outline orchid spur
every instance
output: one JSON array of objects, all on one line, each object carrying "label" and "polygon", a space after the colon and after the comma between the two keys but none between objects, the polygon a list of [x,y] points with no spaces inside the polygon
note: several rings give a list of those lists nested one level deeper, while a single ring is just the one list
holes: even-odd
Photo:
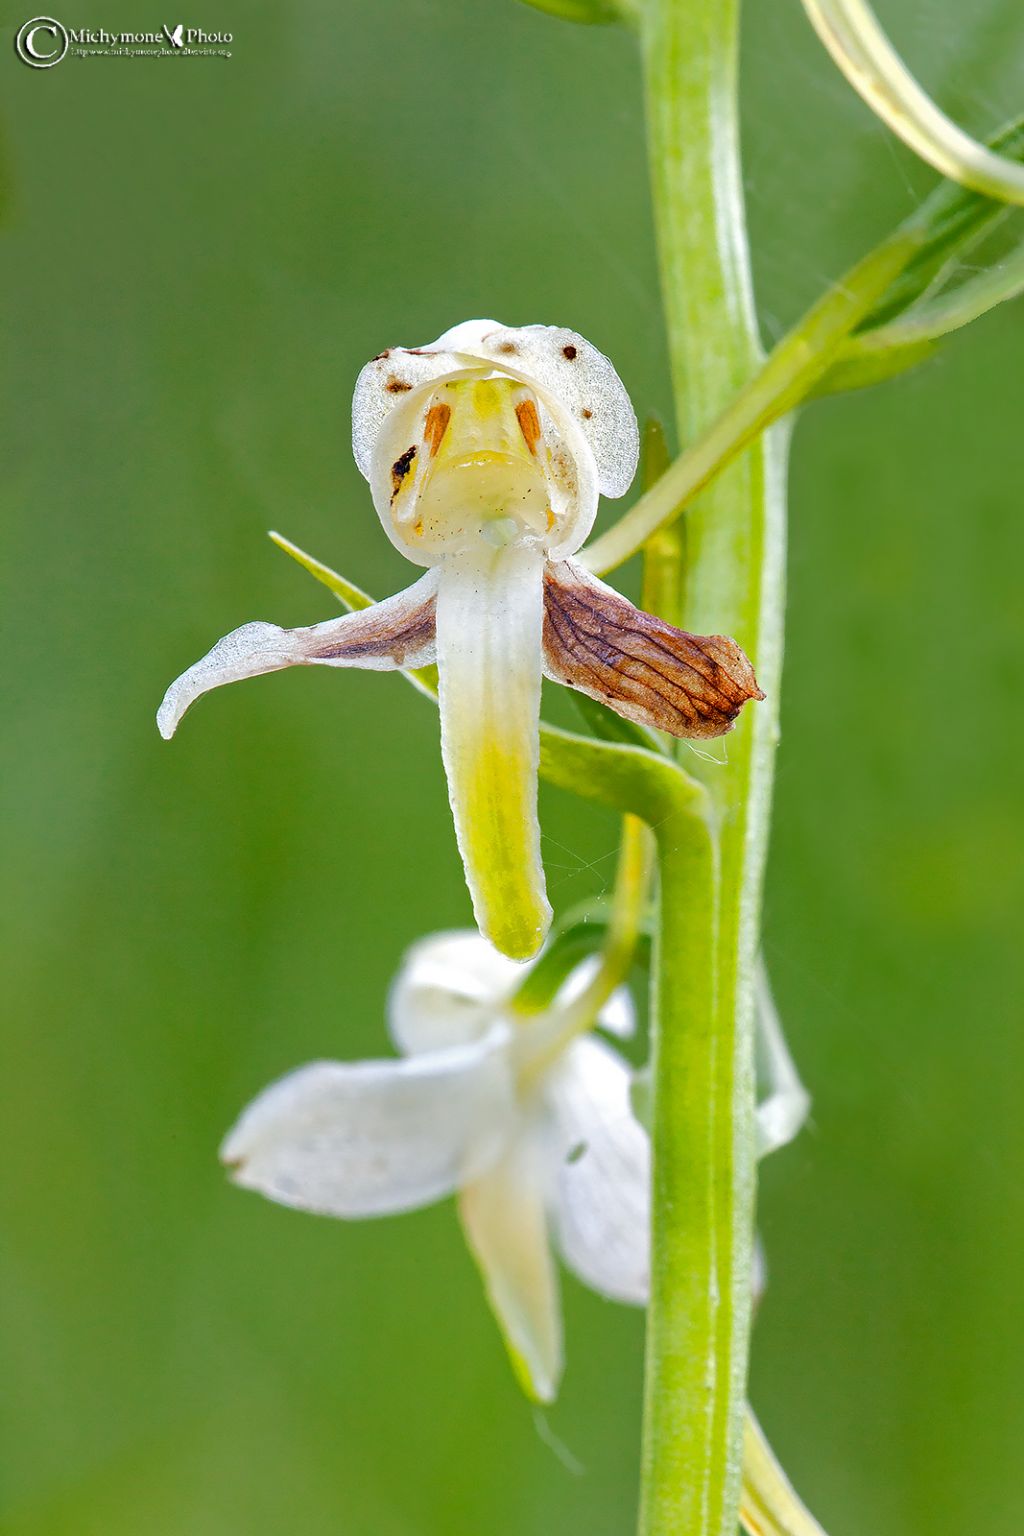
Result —
[{"label": "orchid spur", "polygon": [[[456,1194],[462,1224],[522,1386],[537,1401],[554,1399],[562,1369],[562,1323],[552,1241],[568,1268],[592,1289],[613,1300],[643,1306],[648,1299],[651,1152],[648,1133],[634,1112],[634,1070],[592,1027],[626,1038],[636,1027],[629,991],[616,990],[593,1017],[582,1005],[598,959],[592,956],[569,971],[548,1007],[526,1012],[516,1001],[525,973],[473,930],[432,934],[410,949],[390,991],[389,1032],[401,1058],[357,1063],[314,1062],[273,1083],[246,1109],[223,1143],[222,1155],[236,1182],[285,1205],[345,1219],[395,1214]],[[760,1077],[768,1090],[757,1110],[758,1148],[762,1156],[789,1141],[804,1121],[808,1100],[790,1059],[763,975],[756,1009]]]},{"label": "orchid spur", "polygon": [[712,737],[729,730],[745,700],[762,697],[746,655],[727,637],[690,635],[636,608],[572,560],[592,528],[600,493],[621,497],[632,482],[638,455],[638,426],[627,394],[609,359],[573,330],[542,326],[507,328],[487,319],[460,324],[426,348],[392,348],[371,361],[359,374],[353,404],[353,449],[385,531],[402,554],[428,571],[408,589],[364,611],[292,631],[259,621],[233,631],[169,687],[157,718],[166,739],[195,698],[225,683],[305,663],[384,670],[438,664],[442,752],[456,832],[479,927],[502,954],[521,961],[537,953],[550,925],[537,816],[538,733],[542,674],[598,699],[628,718],[682,737]]}]

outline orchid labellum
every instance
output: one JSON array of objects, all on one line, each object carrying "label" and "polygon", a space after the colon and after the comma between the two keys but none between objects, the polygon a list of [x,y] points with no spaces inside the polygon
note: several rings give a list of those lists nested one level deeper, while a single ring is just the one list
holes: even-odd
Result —
[{"label": "orchid labellum", "polygon": [[467,321],[426,348],[386,350],[361,370],[353,401],[353,445],[384,529],[399,550],[427,573],[406,590],[366,610],[293,631],[257,621],[232,632],[169,688],[158,715],[160,731],[169,738],[193,699],[221,684],[301,664],[390,669],[438,664],[442,751],[456,831],[479,927],[501,952],[519,960],[536,954],[549,926],[536,803],[541,681],[543,674],[606,703],[625,717],[682,737],[712,737],[729,730],[745,700],[761,697],[750,665],[736,643],[722,636],[692,636],[636,608],[573,561],[593,523],[600,493],[620,497],[632,482],[638,455],[637,425],[626,391],[609,360],[575,331],[553,327],[505,328],[492,321]]}]

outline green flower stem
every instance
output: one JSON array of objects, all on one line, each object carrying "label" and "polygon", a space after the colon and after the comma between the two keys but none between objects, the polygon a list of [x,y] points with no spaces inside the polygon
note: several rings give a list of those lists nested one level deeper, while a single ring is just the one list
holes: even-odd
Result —
[{"label": "green flower stem", "polygon": [[585,756],[564,734],[547,729],[541,735],[541,772],[551,781],[622,808],[627,797],[653,830],[658,852],[659,910],[652,1004],[652,1141],[654,1149],[651,1302],[648,1318],[648,1372],[643,1469],[645,1530],[673,1535],[710,1530],[735,1533],[739,1500],[732,1486],[732,1439],[725,1418],[733,1397],[720,1380],[721,1369],[732,1370],[720,1330],[731,1309],[720,1306],[721,1260],[732,1248],[734,1216],[718,1171],[731,1165],[732,1106],[735,1090],[733,1055],[717,1046],[714,976],[717,855],[707,793],[669,760],[630,747],[595,744],[606,756],[600,767],[588,742]]},{"label": "green flower stem", "polygon": [[[725,445],[715,438],[688,493],[708,485],[687,519],[682,617],[689,628],[733,634],[753,659],[770,702],[747,711],[727,745],[728,759],[706,777],[714,812],[706,840],[659,837],[662,923],[653,982],[657,1022],[654,1062],[652,1268],[647,1347],[639,1530],[642,1536],[734,1536],[738,1523],[749,1328],[755,1170],[752,1038],[753,984],[780,666],[784,531],[784,442],[764,437],[711,482]],[[652,183],[679,439],[693,444],[756,375],[761,361],[752,296],[740,173],[736,96],[738,0],[648,0],[642,32]],[[647,494],[661,509],[656,517],[630,514],[605,538],[601,568],[628,554],[674,516],[685,491],[677,462]],[[751,442],[765,423],[765,401],[755,398],[743,431],[729,430],[730,441]],[[794,361],[797,378],[811,355],[801,347]]]},{"label": "green flower stem", "polygon": [[[658,532],[674,523],[684,509],[754,440],[807,397],[830,366],[851,333],[920,248],[924,238],[917,229],[902,229],[869,254],[803,316],[747,381],[729,391],[722,412],[701,429],[664,475],[605,533],[586,547],[578,559],[596,574],[607,573],[632,556]],[[905,344],[902,334],[888,344]],[[696,364],[692,360],[685,365],[690,373]],[[715,372],[722,366],[715,358]]]},{"label": "green flower stem", "polygon": [[653,1153],[651,1292],[648,1312],[640,1530],[653,1535],[735,1531],[738,1508],[731,1423],[733,1356],[729,1276],[734,1228],[732,1105],[736,1092],[734,1052],[719,1039],[715,958],[718,916],[719,859],[712,824],[708,822],[659,834],[660,920],[655,946],[652,993],[651,1126]]},{"label": "green flower stem", "polygon": [[[718,1378],[724,1361],[728,1370],[731,1308],[721,1306],[721,1256],[730,1252],[734,1236],[732,1208],[714,1177],[703,1179],[694,1171],[729,1167],[732,1160],[732,1105],[737,1092],[734,1053],[718,1048],[714,981],[717,857],[709,800],[702,788],[670,762],[636,748],[591,742],[545,726],[541,740],[541,770],[548,781],[622,810],[631,803],[653,829],[658,850],[660,939],[655,961],[652,1137],[656,1149],[651,1294],[663,1299],[649,1314],[648,1359],[657,1361],[657,1392],[648,1398],[644,1469],[647,1529],[660,1532],[735,1531],[739,1501],[731,1440],[722,1418],[733,1400]],[[759,1484],[747,1479],[743,1508],[763,1513]]]}]

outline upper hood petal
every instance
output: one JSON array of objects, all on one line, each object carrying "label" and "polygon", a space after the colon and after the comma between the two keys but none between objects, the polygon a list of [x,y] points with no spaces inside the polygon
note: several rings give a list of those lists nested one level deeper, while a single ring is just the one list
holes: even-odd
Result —
[{"label": "upper hood petal", "polygon": [[433,346],[469,359],[478,359],[534,386],[550,400],[557,402],[586,438],[597,466],[599,490],[609,498],[623,495],[633,480],[638,460],[639,438],[636,417],[627,392],[611,361],[580,334],[568,328],[540,325],[508,328],[493,320],[474,320],[461,323],[443,334]]},{"label": "upper hood petal", "polygon": [[435,343],[431,347],[410,349],[399,347],[389,348],[365,365],[357,378],[352,404],[353,454],[359,469],[366,479],[370,480],[373,455],[385,421],[397,407],[405,402],[411,393],[436,380],[466,372],[467,365],[462,358]]},{"label": "upper hood petal", "polygon": [[497,1158],[514,1130],[518,1114],[508,1056],[508,1031],[498,1027],[476,1044],[397,1061],[317,1062],[304,1066],[270,1086],[249,1105],[223,1143],[221,1155],[236,1182],[283,1204],[326,1215],[358,1218],[413,1209],[450,1194],[465,1181],[479,1177]]},{"label": "upper hood petal", "polygon": [[639,441],[636,420],[629,398],[611,362],[580,335],[570,329],[537,325],[511,329],[489,319],[463,322],[426,347],[388,349],[362,368],[353,397],[353,451],[360,470],[370,482],[375,507],[387,535],[408,558],[429,566],[434,557],[396,525],[393,510],[396,487],[407,478],[414,462],[420,469],[428,461],[438,388],[460,379],[493,377],[499,374],[528,387],[535,394],[555,519],[548,551],[556,559],[578,551],[593,526],[600,491],[612,497],[625,493],[636,470]]},{"label": "upper hood petal", "polygon": [[389,1030],[397,1047],[405,1054],[432,1051],[476,1040],[492,1026],[504,1001],[522,977],[522,967],[497,951],[476,929],[439,932],[417,942],[407,952],[393,982],[388,999]]},{"label": "upper hood petal", "polygon": [[381,423],[369,464],[369,482],[375,510],[390,541],[412,562],[430,567],[449,553],[502,527],[507,537],[536,537],[548,554],[559,558],[578,549],[593,524],[599,498],[597,468],[588,441],[562,406],[514,375],[464,356],[457,368],[404,395]]}]

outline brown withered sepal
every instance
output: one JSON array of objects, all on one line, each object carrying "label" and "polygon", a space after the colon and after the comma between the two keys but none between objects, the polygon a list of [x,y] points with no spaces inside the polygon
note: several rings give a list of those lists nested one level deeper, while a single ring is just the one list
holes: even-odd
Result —
[{"label": "brown withered sepal", "polygon": [[607,704],[620,715],[679,737],[710,738],[730,731],[744,702],[763,698],[750,663],[741,648],[729,637],[691,635],[639,609],[571,560],[547,564],[544,593],[544,643],[546,671],[550,677]]}]

